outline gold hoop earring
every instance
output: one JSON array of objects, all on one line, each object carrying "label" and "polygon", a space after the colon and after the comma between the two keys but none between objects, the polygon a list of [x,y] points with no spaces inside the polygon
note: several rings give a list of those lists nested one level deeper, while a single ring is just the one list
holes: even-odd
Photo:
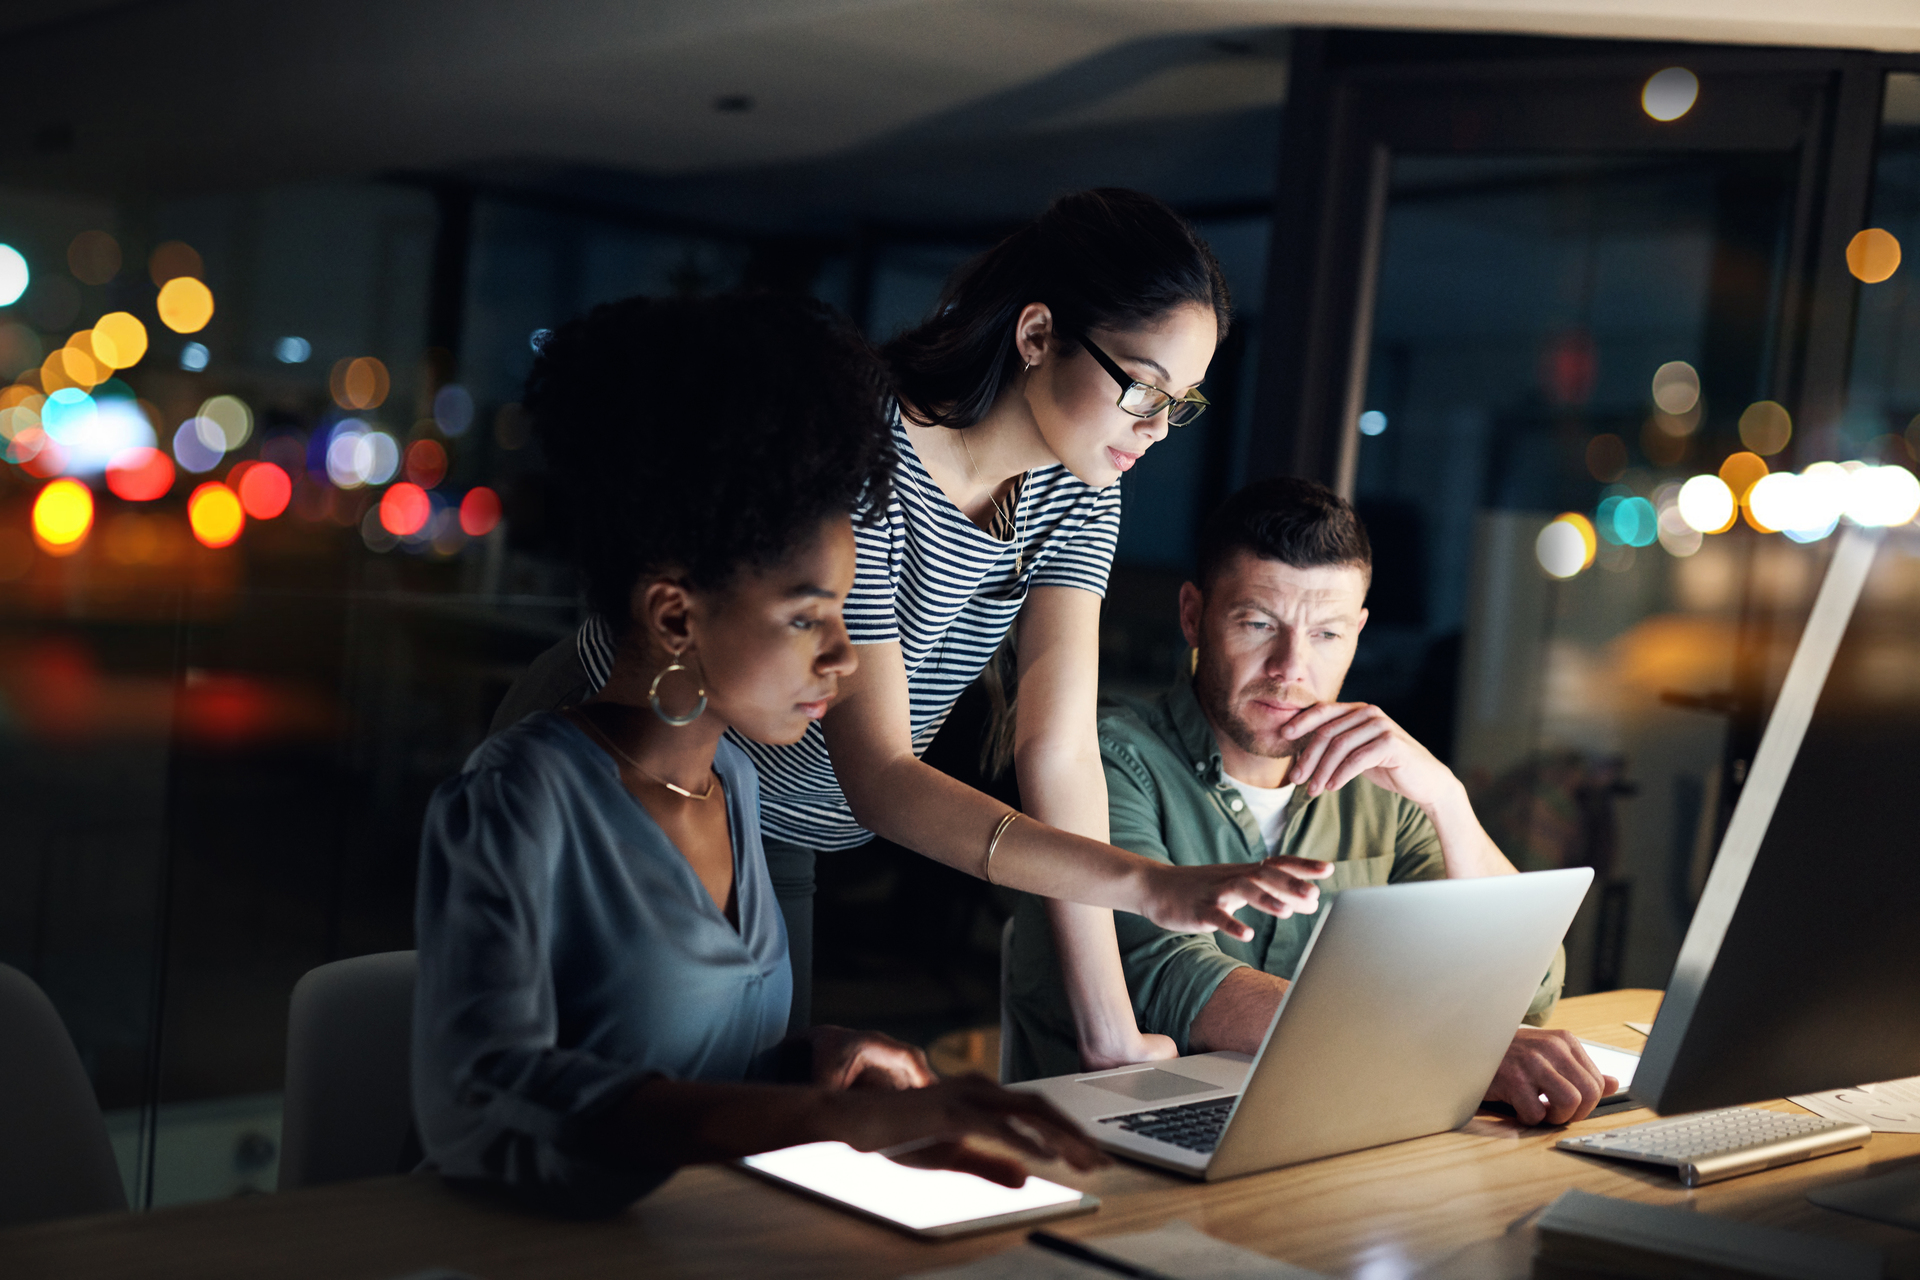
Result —
[{"label": "gold hoop earring", "polygon": [[1190,676],[1197,675],[1198,653],[1198,649],[1195,645],[1190,651]]},{"label": "gold hoop earring", "polygon": [[674,727],[684,727],[698,720],[707,708],[708,700],[704,686],[696,683],[697,702],[691,713],[684,717],[671,716],[663,707],[659,695],[660,685],[667,676],[676,671],[685,671],[691,673],[692,669],[679,661],[679,655],[674,655],[670,664],[659,672],[651,682],[648,695],[649,705],[656,716],[665,723]]}]

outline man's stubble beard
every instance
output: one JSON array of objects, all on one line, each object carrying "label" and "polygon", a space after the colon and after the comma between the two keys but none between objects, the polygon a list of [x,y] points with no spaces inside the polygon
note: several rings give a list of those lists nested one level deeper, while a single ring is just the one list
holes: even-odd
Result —
[{"label": "man's stubble beard", "polygon": [[[1280,760],[1290,759],[1298,754],[1299,744],[1276,734],[1273,742],[1262,742],[1254,729],[1236,713],[1231,703],[1225,675],[1216,664],[1211,663],[1204,651],[1192,681],[1197,699],[1207,717],[1218,732],[1222,733],[1240,750],[1256,757]],[[1271,690],[1271,697],[1284,698],[1283,690]]]}]

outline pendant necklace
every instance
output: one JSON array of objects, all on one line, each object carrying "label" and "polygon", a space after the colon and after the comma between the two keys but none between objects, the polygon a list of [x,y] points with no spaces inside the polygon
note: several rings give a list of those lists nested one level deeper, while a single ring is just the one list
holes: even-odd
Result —
[{"label": "pendant necklace", "polygon": [[[1001,529],[1015,544],[1015,573],[1017,578],[1022,572],[1024,565],[1024,525],[1025,509],[1022,500],[1026,473],[1022,473],[1004,501],[990,494],[990,504],[995,514],[995,527],[996,537]],[[979,470],[965,435],[965,428],[956,431],[970,463],[970,478],[977,481]]]},{"label": "pendant necklace", "polygon": [[695,793],[650,772],[616,743],[583,712],[576,709],[576,715],[583,724],[624,762],[646,779],[682,797],[696,801],[704,801],[711,797],[717,784],[717,775],[710,769],[710,777],[706,790],[701,793]]}]

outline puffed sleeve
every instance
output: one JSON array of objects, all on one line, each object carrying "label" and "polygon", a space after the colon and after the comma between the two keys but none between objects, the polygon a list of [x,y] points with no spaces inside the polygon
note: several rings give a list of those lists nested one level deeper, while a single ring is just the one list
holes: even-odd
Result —
[{"label": "puffed sleeve", "polygon": [[419,964],[413,1035],[413,1087],[416,1115],[428,1160],[450,1179],[482,1180],[557,1211],[586,1215],[616,1211],[666,1180],[673,1168],[635,1160],[616,1168],[587,1154],[582,1140],[605,1110],[620,1101],[646,1073],[590,1053],[558,1048],[553,973],[553,879],[566,834],[561,808],[535,769],[474,768],[440,786],[431,800],[423,830],[416,912]]}]

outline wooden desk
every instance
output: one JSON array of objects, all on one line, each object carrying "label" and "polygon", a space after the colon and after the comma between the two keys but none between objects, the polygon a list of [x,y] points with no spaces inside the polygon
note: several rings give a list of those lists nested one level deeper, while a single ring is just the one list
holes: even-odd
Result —
[{"label": "wooden desk", "polygon": [[[10,1280],[110,1278],[386,1280],[438,1265],[490,1280],[520,1277],[761,1276],[895,1277],[1013,1247],[1018,1231],[940,1245],[924,1244],[771,1187],[731,1168],[703,1167],[685,1171],[618,1220],[581,1224],[543,1220],[455,1194],[430,1177],[386,1178],[308,1191],[158,1211],[79,1219],[0,1233],[0,1272]],[[1207,1186],[1122,1163],[1083,1179],[1053,1168],[1046,1175],[1096,1192],[1106,1203],[1097,1214],[1055,1225],[1065,1234],[1090,1235],[1151,1228],[1175,1217],[1242,1245],[1337,1276],[1445,1280],[1527,1275],[1531,1242],[1523,1220],[1568,1187],[1880,1244],[1894,1260],[1890,1275],[1920,1277],[1920,1235],[1815,1208],[1803,1196],[1815,1184],[1857,1177],[1920,1157],[1920,1136],[1876,1135],[1866,1149],[1686,1191],[1668,1175],[1552,1150],[1561,1130],[1531,1129],[1484,1115],[1458,1131]],[[1623,1023],[1653,1018],[1659,992],[1624,991],[1563,1001],[1554,1023],[1591,1039],[1637,1049],[1644,1039]],[[1574,1131],[1611,1128],[1650,1117],[1635,1111],[1585,1122]]]}]

